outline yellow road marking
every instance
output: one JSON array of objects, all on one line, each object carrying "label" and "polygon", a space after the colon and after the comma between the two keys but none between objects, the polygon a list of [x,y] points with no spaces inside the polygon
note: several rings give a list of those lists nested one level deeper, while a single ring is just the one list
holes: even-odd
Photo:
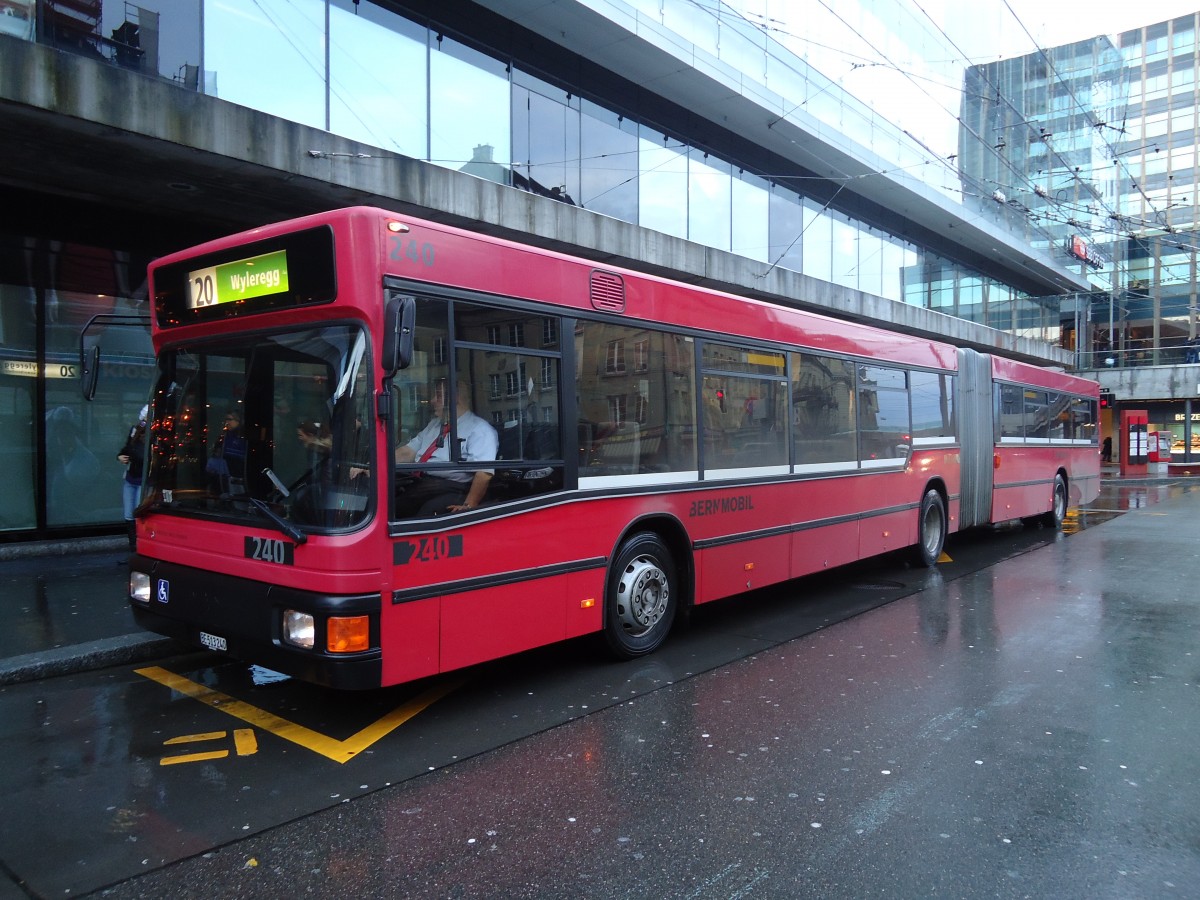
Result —
[{"label": "yellow road marking", "polygon": [[158,667],[152,666],[135,670],[140,675],[286,740],[343,764],[461,685],[462,681],[452,681],[433,688],[401,706],[344,740],[339,740],[285,719]]},{"label": "yellow road marking", "polygon": [[204,761],[227,757],[229,753],[228,749],[227,750],[214,751],[166,757],[160,759],[160,766],[165,766],[183,763],[188,763]]},{"label": "yellow road marking", "polygon": [[253,729],[236,729],[234,732],[235,748],[238,756],[252,755],[258,751],[257,739]]},{"label": "yellow road marking", "polygon": [[[160,758],[160,765],[165,766],[224,758],[229,755],[228,749],[218,751],[210,751]],[[235,729],[234,734],[235,749],[238,756],[252,755],[257,752],[257,739],[253,729]],[[164,746],[176,746],[182,744],[220,740],[224,740],[228,735],[228,731],[217,731],[179,736],[163,741]]]},{"label": "yellow road marking", "polygon": [[164,745],[170,745],[222,739],[227,736],[227,731],[220,731],[181,736],[168,739],[164,741]]}]

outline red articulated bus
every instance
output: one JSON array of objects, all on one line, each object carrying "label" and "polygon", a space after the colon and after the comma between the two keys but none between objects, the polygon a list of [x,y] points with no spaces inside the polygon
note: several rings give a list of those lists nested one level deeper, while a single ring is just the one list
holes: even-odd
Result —
[{"label": "red articulated bus", "polygon": [[150,269],[157,365],[143,500],[137,512],[138,551],[131,561],[131,606],[142,626],[307,680],[339,688],[371,688],[412,680],[589,633],[601,632],[618,656],[636,657],[658,648],[682,609],[885,552],[909,547],[926,566],[937,563],[949,532],[1010,518],[1060,523],[1069,505],[1089,501],[1099,493],[1098,385],[1080,378],[932,341],[622,270],[377,209],[352,208],[260,228],[159,259]]}]

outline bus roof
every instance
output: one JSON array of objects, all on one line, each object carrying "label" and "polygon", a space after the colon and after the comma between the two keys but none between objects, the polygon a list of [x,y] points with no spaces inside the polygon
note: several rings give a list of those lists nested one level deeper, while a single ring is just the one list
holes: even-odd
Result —
[{"label": "bus roof", "polygon": [[1045,368],[992,355],[992,378],[1038,387],[1080,394],[1099,398],[1099,386],[1097,382],[1069,374],[1059,369]]},{"label": "bus roof", "polygon": [[[150,271],[195,257],[321,225],[329,225],[336,234],[338,282],[343,287],[355,282],[377,285],[381,266],[385,275],[446,287],[582,310],[649,324],[673,326],[739,339],[805,346],[821,351],[943,370],[957,369],[956,349],[950,344],[742,295],[700,286],[598,262],[380,208],[360,206],[343,208],[267,225],[225,237],[155,260]],[[994,375],[1034,384],[1060,385],[1063,374],[996,357]],[[1079,378],[1080,385],[1069,389],[1089,393],[1095,386]]]}]

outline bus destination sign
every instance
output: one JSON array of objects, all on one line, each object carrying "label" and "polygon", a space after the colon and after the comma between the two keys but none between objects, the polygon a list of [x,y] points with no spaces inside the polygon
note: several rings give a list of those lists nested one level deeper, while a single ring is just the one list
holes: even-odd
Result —
[{"label": "bus destination sign", "polygon": [[221,304],[251,300],[287,292],[289,288],[286,250],[274,252],[187,272],[188,308],[195,310]]},{"label": "bus destination sign", "polygon": [[235,241],[224,247],[218,245],[203,254],[180,257],[176,261],[151,265],[155,313],[159,326],[166,328],[299,308],[306,306],[333,302],[337,296],[337,276],[333,229],[328,224],[250,242]]}]

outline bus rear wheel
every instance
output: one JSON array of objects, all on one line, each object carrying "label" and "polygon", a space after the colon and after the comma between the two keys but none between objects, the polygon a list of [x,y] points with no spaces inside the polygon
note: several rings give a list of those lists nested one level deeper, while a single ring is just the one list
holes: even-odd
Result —
[{"label": "bus rear wheel", "polygon": [[604,634],[607,642],[614,653],[623,659],[632,659],[651,653],[663,643],[673,623],[677,605],[677,574],[671,553],[658,535],[644,531],[633,536],[624,543],[609,574],[606,596]]},{"label": "bus rear wheel", "polygon": [[1061,474],[1056,474],[1054,482],[1052,504],[1051,510],[1043,515],[1042,523],[1046,528],[1060,529],[1066,516],[1068,504],[1068,494],[1066,481]]},{"label": "bus rear wheel", "polygon": [[918,528],[918,542],[916,550],[917,563],[926,567],[934,567],[943,553],[947,532],[947,516],[945,502],[940,492],[933,488],[928,488],[920,505]]},{"label": "bus rear wheel", "polygon": [[1060,529],[1066,516],[1068,504],[1068,493],[1066,481],[1061,474],[1057,474],[1054,480],[1052,496],[1052,504],[1049,511],[1031,516],[1022,518],[1022,523],[1027,527],[1042,527],[1050,529]]}]

